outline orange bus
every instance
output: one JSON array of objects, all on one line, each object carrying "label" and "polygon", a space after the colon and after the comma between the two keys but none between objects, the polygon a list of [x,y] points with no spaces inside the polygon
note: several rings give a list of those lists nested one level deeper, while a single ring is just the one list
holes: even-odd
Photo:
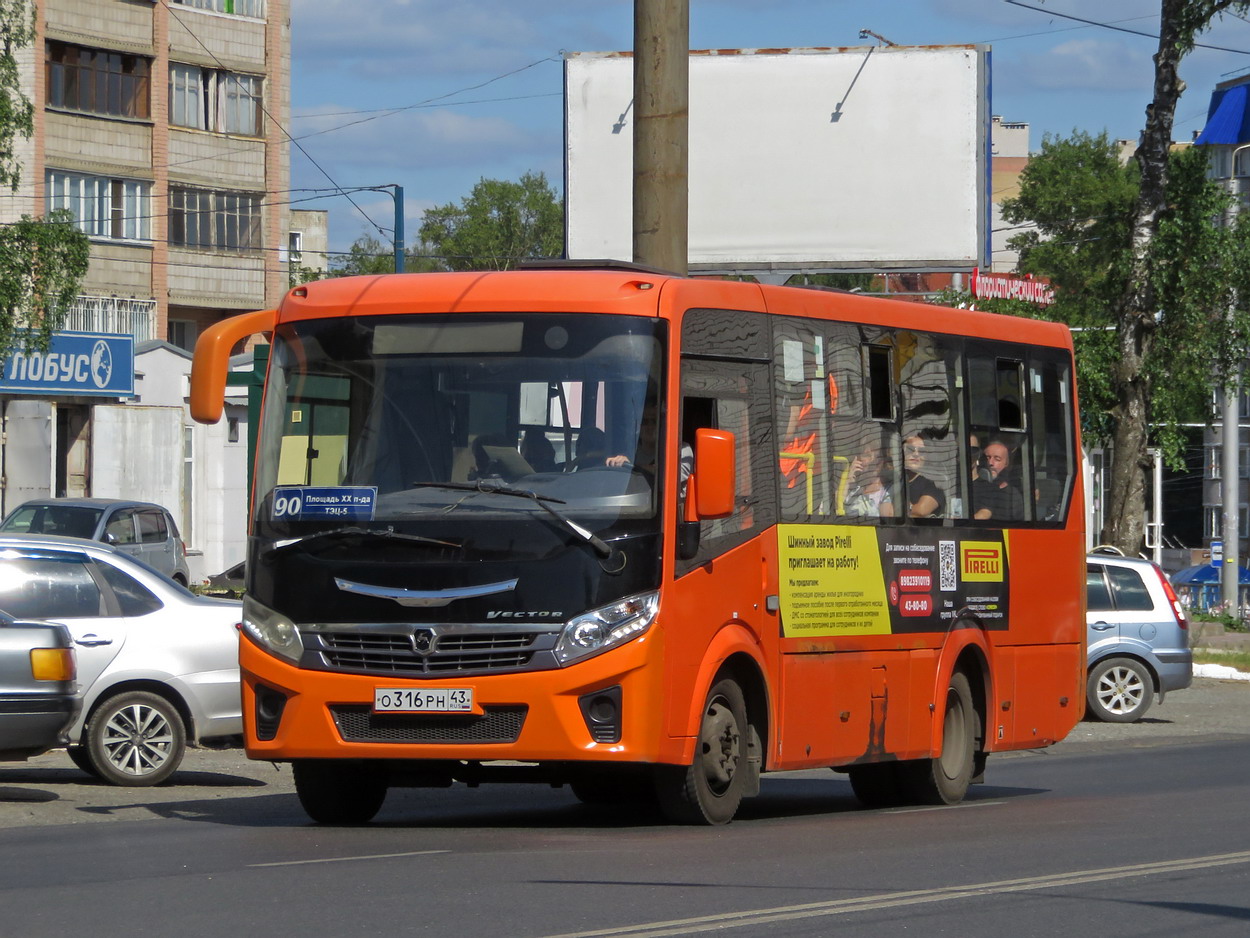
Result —
[{"label": "orange bus", "polygon": [[845,774],[865,804],[958,803],[992,752],[1041,747],[1063,738],[1084,712],[1084,533],[1072,343],[1063,325],[826,291],[678,277],[626,264],[564,265],[534,270],[335,278],[291,289],[278,308],[225,319],[205,332],[195,350],[190,407],[200,422],[220,418],[229,351],[258,332],[272,341],[255,459],[241,653],[247,755],[291,764],[302,807],[317,822],[367,823],[392,787],[531,780],[566,785],[587,803],[650,797],[675,822],[725,824],[768,771],[826,767]]}]

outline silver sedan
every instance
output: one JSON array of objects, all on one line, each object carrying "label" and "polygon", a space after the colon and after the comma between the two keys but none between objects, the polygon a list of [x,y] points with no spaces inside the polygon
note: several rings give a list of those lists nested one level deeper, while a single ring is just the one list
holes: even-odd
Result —
[{"label": "silver sedan", "polygon": [[188,744],[225,743],[242,733],[237,627],[241,621],[241,604],[237,601],[199,597],[147,565],[102,543],[74,538],[34,535],[0,535],[0,609],[18,618],[47,620],[64,624],[72,633],[76,654],[81,712],[68,731],[69,755],[80,768],[114,785],[145,786],[161,783],[177,769]]}]

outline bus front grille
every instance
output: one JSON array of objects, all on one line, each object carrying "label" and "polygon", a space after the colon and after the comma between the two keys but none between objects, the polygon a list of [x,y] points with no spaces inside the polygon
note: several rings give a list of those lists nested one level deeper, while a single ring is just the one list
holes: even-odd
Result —
[{"label": "bus front grille", "polygon": [[345,742],[427,744],[512,743],[518,739],[527,714],[527,706],[510,706],[484,707],[484,715],[465,714],[391,713],[376,713],[367,705],[334,705],[330,710],[341,737]]},{"label": "bus front grille", "polygon": [[[460,673],[526,669],[532,665],[535,653],[551,645],[555,639],[539,632],[486,632],[478,634],[459,632],[441,634],[433,629],[404,634],[351,631],[316,633],[316,644],[308,643],[318,652],[324,667],[334,670],[413,676],[435,676],[451,672]],[[540,634],[549,640],[540,642]]]}]

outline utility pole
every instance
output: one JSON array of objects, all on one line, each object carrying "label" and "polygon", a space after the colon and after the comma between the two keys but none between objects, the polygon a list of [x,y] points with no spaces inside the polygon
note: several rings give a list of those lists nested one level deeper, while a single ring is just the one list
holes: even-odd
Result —
[{"label": "utility pole", "polygon": [[689,0],[635,0],[633,179],[633,261],[685,275],[688,269],[688,110]]},{"label": "utility pole", "polygon": [[[1221,471],[1222,531],[1224,562],[1220,572],[1221,598],[1225,614],[1239,616],[1240,537],[1240,510],[1241,490],[1239,467],[1240,437],[1240,387],[1241,370],[1239,366],[1223,387]],[[1233,199],[1227,224],[1233,225],[1241,208],[1241,195],[1237,181],[1237,157],[1250,146],[1243,145],[1234,148],[1230,157],[1229,174],[1229,189]]]}]

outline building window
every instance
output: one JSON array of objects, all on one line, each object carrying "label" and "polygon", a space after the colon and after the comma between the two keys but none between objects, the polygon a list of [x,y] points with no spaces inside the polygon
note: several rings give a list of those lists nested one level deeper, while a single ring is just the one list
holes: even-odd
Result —
[{"label": "building window", "polygon": [[171,0],[176,4],[228,14],[258,18],[263,18],[265,14],[265,0]]},{"label": "building window", "polygon": [[262,246],[261,221],[261,197],[255,194],[195,189],[171,186],[169,198],[169,241],[170,245],[211,250],[234,251],[259,250]]},{"label": "building window", "polygon": [[193,351],[198,334],[197,323],[190,320],[181,320],[169,319],[168,324],[168,339],[169,343],[179,348],[189,351]]},{"label": "building window", "polygon": [[49,170],[46,174],[46,203],[49,211],[61,209],[69,211],[78,227],[90,237],[101,239],[141,241],[150,241],[151,183],[146,181],[119,179]]},{"label": "building window", "polygon": [[262,78],[190,65],[171,64],[169,70],[169,112],[171,125],[204,130],[260,137],[262,130]]},{"label": "building window", "polygon": [[150,118],[149,74],[151,62],[146,58],[129,54],[87,48],[50,39],[46,45],[47,99],[49,106],[99,114],[136,118]]},{"label": "building window", "polygon": [[[1223,506],[1207,507],[1204,528],[1204,537],[1208,539],[1223,540]],[[1239,505],[1238,514],[1238,523],[1240,540],[1250,538],[1250,506],[1244,505]]]}]

